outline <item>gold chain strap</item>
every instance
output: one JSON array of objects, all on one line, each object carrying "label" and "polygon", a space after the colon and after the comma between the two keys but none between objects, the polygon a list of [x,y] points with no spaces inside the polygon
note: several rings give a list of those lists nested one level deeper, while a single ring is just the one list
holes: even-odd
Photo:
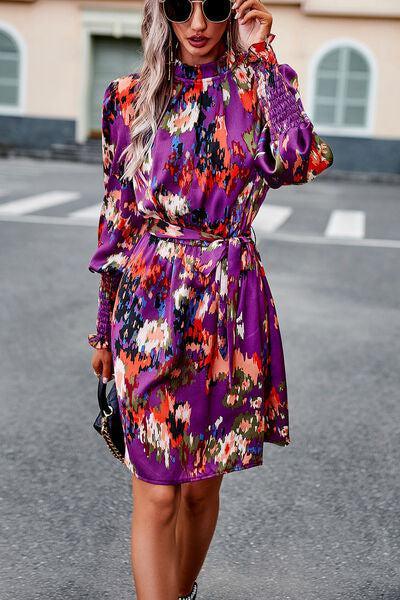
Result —
[{"label": "gold chain strap", "polygon": [[105,440],[109,448],[109,449],[112,453],[120,462],[124,464],[124,458],[120,452],[114,444],[109,432],[107,425],[107,417],[103,416],[102,419],[101,434]]}]

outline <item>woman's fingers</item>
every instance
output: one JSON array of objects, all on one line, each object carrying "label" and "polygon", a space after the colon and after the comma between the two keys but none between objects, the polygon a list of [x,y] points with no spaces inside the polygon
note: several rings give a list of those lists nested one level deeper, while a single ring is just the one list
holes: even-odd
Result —
[{"label": "woman's fingers", "polygon": [[105,363],[103,363],[103,367],[102,372],[103,381],[105,382],[105,377],[107,381],[110,381],[112,378],[113,368],[112,361],[108,361]]},{"label": "woman's fingers", "polygon": [[250,10],[242,17],[239,20],[240,23],[243,24],[252,19],[258,18],[266,23],[268,23],[267,15],[264,11],[256,10]]},{"label": "woman's fingers", "polygon": [[234,16],[238,21],[240,38],[243,44],[247,47],[256,42],[265,40],[271,29],[273,19],[272,15],[266,8],[260,0],[236,0],[233,6]]},{"label": "woman's fingers", "polygon": [[104,382],[111,380],[113,376],[113,364],[112,355],[111,351],[103,349],[99,349],[94,352],[92,359],[92,365],[94,373],[99,377],[102,377]]},{"label": "woman's fingers", "polygon": [[240,18],[244,16],[250,9],[260,10],[266,14],[270,14],[263,3],[259,0],[235,0],[235,2],[232,6],[235,12],[235,18]]}]

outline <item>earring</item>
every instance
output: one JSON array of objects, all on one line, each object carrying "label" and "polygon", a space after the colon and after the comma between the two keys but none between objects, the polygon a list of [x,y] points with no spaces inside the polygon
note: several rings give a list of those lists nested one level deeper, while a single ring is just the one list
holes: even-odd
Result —
[{"label": "earring", "polygon": [[231,55],[232,45],[232,35],[231,31],[232,21],[230,18],[228,24],[226,37],[227,39],[227,53],[226,57],[227,67],[229,67],[230,53]]},{"label": "earring", "polygon": [[[169,33],[168,52],[168,80],[171,81],[172,75],[172,70],[174,63],[175,58],[173,45],[172,42],[172,32],[170,27],[169,29]],[[178,47],[179,41],[179,40],[176,40],[175,47],[175,52]]]},{"label": "earring", "polygon": [[171,30],[169,27],[169,34],[168,39],[169,37],[168,46],[168,81],[172,80],[171,79],[171,73],[173,57],[172,42],[172,37]]}]

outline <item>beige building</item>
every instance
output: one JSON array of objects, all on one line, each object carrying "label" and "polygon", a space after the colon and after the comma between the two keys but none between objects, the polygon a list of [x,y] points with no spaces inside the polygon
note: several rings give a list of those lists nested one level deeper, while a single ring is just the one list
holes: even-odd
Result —
[{"label": "beige building", "polygon": [[[99,134],[102,95],[108,82],[115,77],[136,70],[141,64],[140,28],[142,17],[142,1],[129,0],[0,0],[0,147],[50,147],[55,144],[82,144]],[[335,154],[335,168],[347,170],[400,172],[400,82],[397,76],[400,63],[400,0],[301,0],[268,0],[267,5],[273,16],[274,47],[279,61],[291,64],[298,73],[304,105],[319,133],[332,143]]]}]

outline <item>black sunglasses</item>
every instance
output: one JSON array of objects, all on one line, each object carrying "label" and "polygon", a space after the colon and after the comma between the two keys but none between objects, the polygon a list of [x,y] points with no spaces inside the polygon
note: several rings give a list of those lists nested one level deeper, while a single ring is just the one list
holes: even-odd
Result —
[{"label": "black sunglasses", "polygon": [[160,0],[163,6],[164,14],[169,21],[177,23],[182,23],[187,21],[191,18],[193,11],[193,3],[196,1],[201,1],[204,17],[212,22],[217,23],[226,21],[230,17],[232,0]]}]

